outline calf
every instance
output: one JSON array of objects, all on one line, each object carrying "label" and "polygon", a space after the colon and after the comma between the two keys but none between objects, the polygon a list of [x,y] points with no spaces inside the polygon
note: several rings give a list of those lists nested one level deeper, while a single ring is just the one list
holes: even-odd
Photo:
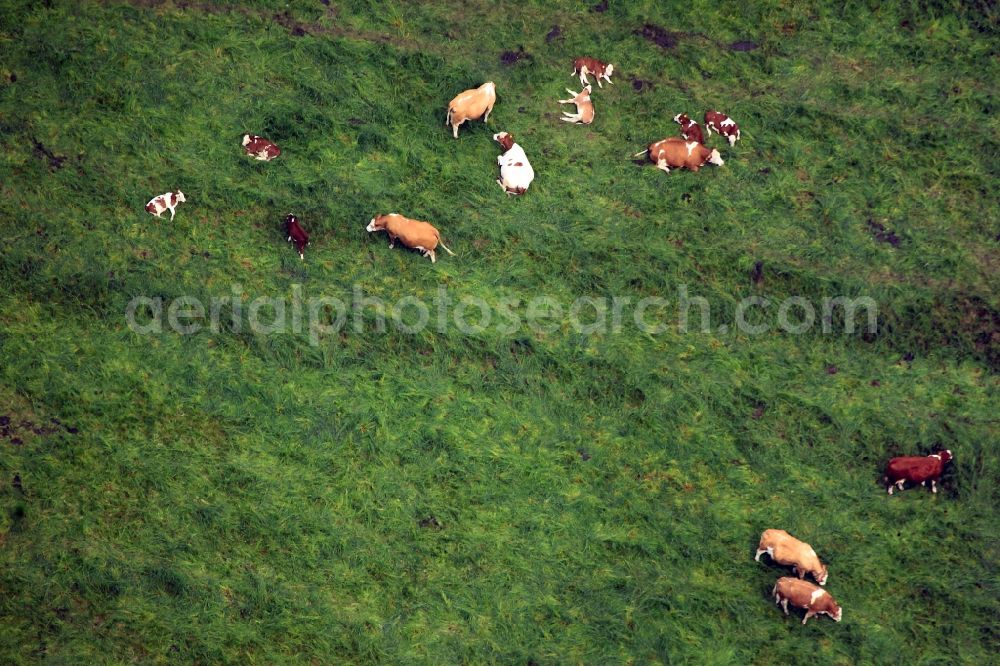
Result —
[{"label": "calf", "polygon": [[445,124],[452,126],[454,138],[458,139],[458,127],[467,120],[482,117],[484,123],[488,122],[488,117],[496,101],[495,84],[491,82],[486,82],[477,88],[464,91],[455,97],[449,104]]},{"label": "calf", "polygon": [[761,555],[766,552],[774,562],[785,566],[791,565],[794,573],[801,579],[808,573],[821,585],[825,585],[828,574],[827,567],[823,565],[810,545],[800,541],[783,530],[773,529],[767,529],[762,533],[754,561],[759,561]]},{"label": "calf", "polygon": [[254,156],[257,160],[264,161],[269,161],[275,158],[281,154],[280,148],[272,142],[262,137],[250,134],[245,134],[242,139],[242,143],[247,155]]},{"label": "calf", "polygon": [[778,579],[772,590],[775,602],[781,606],[787,616],[789,601],[794,606],[806,610],[802,623],[805,624],[810,617],[823,613],[828,614],[835,622],[840,622],[842,618],[842,609],[826,591],[812,583],[792,577],[783,577]]},{"label": "calf", "polygon": [[681,137],[687,141],[695,141],[702,144],[704,143],[704,138],[701,127],[694,121],[689,118],[686,114],[681,113],[674,117],[674,121],[681,125]]},{"label": "calf", "polygon": [[714,149],[710,150],[700,143],[693,141],[685,142],[682,138],[671,137],[652,144],[645,150],[634,155],[635,158],[648,153],[650,160],[667,173],[669,173],[671,168],[686,168],[695,172],[708,162],[721,167],[724,163],[718,151]]},{"label": "calf", "polygon": [[300,255],[300,260],[304,260],[304,249],[309,243],[309,235],[300,225],[295,215],[289,213],[285,219],[286,233],[288,242],[293,242]]},{"label": "calf", "polygon": [[427,222],[410,219],[396,213],[385,215],[379,215],[373,218],[365,229],[369,232],[386,231],[390,241],[390,248],[394,247],[395,242],[398,238],[404,246],[420,251],[423,255],[430,258],[433,264],[436,260],[435,251],[438,244],[449,254],[454,256],[453,252],[440,241],[440,233],[436,228]]},{"label": "calf", "polygon": [[587,74],[591,74],[595,75],[599,87],[602,87],[601,80],[603,78],[613,85],[611,78],[614,68],[613,64],[607,64],[593,58],[587,57],[580,57],[575,59],[573,63],[574,69],[571,75],[579,75],[581,86],[586,86],[590,84]]},{"label": "calf", "polygon": [[560,120],[582,124],[589,124],[593,122],[595,112],[591,97],[592,86],[587,84],[578,94],[567,88],[567,92],[574,96],[572,99],[558,100],[559,104],[567,104],[571,103],[576,105],[577,113],[573,114],[563,111],[564,116]]},{"label": "calf", "polygon": [[723,113],[711,110],[705,112],[704,118],[705,128],[709,138],[713,130],[722,136],[726,137],[732,147],[740,137],[740,131],[738,126],[730,117]]},{"label": "calf", "polygon": [[500,168],[500,177],[496,182],[509,194],[523,194],[528,188],[534,177],[534,172],[522,147],[515,143],[513,135],[506,131],[493,135],[493,139],[499,143],[505,152],[496,159]]},{"label": "calf", "polygon": [[175,209],[178,204],[186,201],[184,194],[179,190],[176,192],[169,192],[151,199],[145,206],[145,210],[159,218],[164,210],[170,210],[171,214],[171,221],[174,219]]},{"label": "calf", "polygon": [[937,493],[936,483],[940,480],[943,473],[945,464],[952,460],[951,450],[943,450],[938,453],[926,456],[914,456],[896,457],[889,460],[885,470],[883,482],[887,484],[888,495],[893,494],[894,486],[903,489],[905,482],[918,483],[924,487],[929,480],[932,492]]}]

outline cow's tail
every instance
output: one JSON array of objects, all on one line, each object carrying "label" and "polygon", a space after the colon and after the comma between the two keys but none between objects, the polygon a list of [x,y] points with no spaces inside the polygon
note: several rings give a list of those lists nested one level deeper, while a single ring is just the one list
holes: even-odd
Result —
[{"label": "cow's tail", "polygon": [[447,126],[451,124],[451,120],[453,111],[453,107],[449,107],[447,112],[445,125]]},{"label": "cow's tail", "polygon": [[649,152],[649,148],[646,149],[633,155],[633,157],[638,157],[643,155]]},{"label": "cow's tail", "polygon": [[449,255],[453,256],[457,256],[442,242],[439,237],[438,241],[440,245]]}]

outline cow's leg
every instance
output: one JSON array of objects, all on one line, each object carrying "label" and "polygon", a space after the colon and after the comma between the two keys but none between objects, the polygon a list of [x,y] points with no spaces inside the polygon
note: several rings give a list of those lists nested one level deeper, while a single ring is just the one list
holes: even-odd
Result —
[{"label": "cow's leg", "polygon": [[782,598],[780,602],[780,604],[783,610],[785,615],[788,615],[788,608],[787,610],[788,603],[788,599],[786,598]]},{"label": "cow's leg", "polygon": [[584,87],[589,84],[589,79],[587,79],[587,75],[589,71],[585,64],[580,70],[580,75],[579,77],[581,82],[581,86]]},{"label": "cow's leg", "polygon": [[434,250],[430,250],[429,249],[428,254],[433,264],[436,262],[436,258]]},{"label": "cow's leg", "polygon": [[931,489],[933,493],[937,493],[936,480],[932,479],[931,482]]},{"label": "cow's leg", "polygon": [[488,122],[489,115],[493,109],[493,105],[490,105],[487,109],[484,118],[484,123]]},{"label": "cow's leg", "polygon": [[300,260],[304,261],[304,253],[302,252],[300,252]]},{"label": "cow's leg", "polygon": [[897,487],[900,490],[904,489],[905,479],[901,479],[896,482]]},{"label": "cow's leg", "polygon": [[660,169],[669,174],[670,173],[670,169],[667,164],[666,160],[661,160],[657,162],[657,168]]},{"label": "cow's leg", "polygon": [[806,611],[806,612],[803,619],[802,624],[806,624],[807,620],[814,615],[815,615],[815,612],[810,609]]},{"label": "cow's leg", "polygon": [[731,147],[735,145],[736,140],[736,136],[731,134],[728,138]]},{"label": "cow's leg", "polygon": [[707,123],[705,128],[707,135],[706,139],[707,138],[711,138],[712,132],[711,128]]},{"label": "cow's leg", "polygon": [[454,138],[457,139],[458,137],[458,128],[462,121],[458,123],[452,123],[453,133]]},{"label": "cow's leg", "polygon": [[759,561],[760,556],[764,553],[767,552],[766,548],[762,549],[758,549],[756,552],[755,557],[755,561]]},{"label": "cow's leg", "polygon": [[171,207],[169,209],[171,213],[171,221],[173,221],[175,213],[175,208]]}]

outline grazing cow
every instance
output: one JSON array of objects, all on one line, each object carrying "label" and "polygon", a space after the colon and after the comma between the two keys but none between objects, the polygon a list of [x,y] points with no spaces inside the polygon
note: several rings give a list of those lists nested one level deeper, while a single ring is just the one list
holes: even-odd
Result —
[{"label": "grazing cow", "polygon": [[791,565],[794,573],[801,579],[809,572],[819,585],[825,585],[828,575],[827,567],[821,563],[818,557],[810,545],[798,540],[783,530],[775,529],[767,529],[762,533],[754,561],[759,561],[761,555],[766,552],[774,562],[785,566]]},{"label": "grazing cow", "polygon": [[681,136],[687,141],[694,141],[704,144],[704,136],[701,128],[696,122],[692,120],[685,114],[681,113],[674,117],[674,121],[681,125]]},{"label": "grazing cow", "polygon": [[883,482],[887,484],[888,495],[892,495],[895,486],[902,490],[905,482],[918,483],[924,487],[929,480],[932,492],[937,493],[937,483],[941,478],[945,464],[952,460],[951,450],[942,450],[935,454],[924,456],[915,456],[895,457],[889,460],[885,470]]},{"label": "grazing cow", "polygon": [[456,96],[449,104],[445,124],[452,126],[454,138],[458,139],[458,127],[467,120],[482,117],[484,123],[488,122],[488,117],[496,101],[495,82],[487,82],[475,89],[469,89]]},{"label": "grazing cow", "polygon": [[280,148],[272,142],[262,137],[250,134],[245,134],[242,139],[242,143],[247,155],[254,156],[257,160],[264,161],[269,161],[275,158],[281,154]]},{"label": "grazing cow", "polygon": [[805,624],[810,617],[823,613],[829,615],[835,622],[840,622],[842,618],[842,609],[828,592],[810,582],[791,577],[780,577],[772,589],[775,602],[781,606],[787,616],[789,602],[796,607],[806,609],[802,624]]},{"label": "grazing cow", "polygon": [[423,255],[430,258],[433,264],[436,260],[435,251],[438,244],[453,257],[454,253],[441,242],[439,230],[427,222],[410,219],[396,213],[386,215],[379,215],[373,218],[365,229],[369,232],[385,230],[390,239],[389,248],[394,247],[395,242],[398,238],[404,246],[420,251]]},{"label": "grazing cow", "polygon": [[695,172],[708,162],[721,167],[724,163],[718,151],[714,149],[710,150],[703,145],[695,141],[689,141],[676,137],[671,137],[649,145],[647,149],[634,155],[635,158],[648,153],[650,160],[667,173],[669,173],[671,168],[686,168]]},{"label": "grazing cow", "polygon": [[711,110],[705,112],[704,118],[705,128],[709,137],[711,136],[713,130],[722,136],[726,137],[732,147],[740,137],[740,131],[738,126],[730,117],[723,113]]},{"label": "grazing cow", "polygon": [[575,114],[563,111],[564,116],[560,120],[582,124],[592,124],[595,114],[594,106],[591,100],[592,85],[587,84],[578,94],[567,88],[567,92],[574,96],[572,99],[558,100],[559,104],[575,104],[577,109]]},{"label": "grazing cow", "polygon": [[496,182],[509,194],[523,194],[528,188],[534,177],[534,172],[522,147],[515,143],[513,135],[506,131],[493,135],[493,139],[499,143],[505,152],[496,159],[500,168],[500,177]]},{"label": "grazing cow", "polygon": [[171,214],[171,221],[174,219],[175,209],[178,204],[186,201],[184,194],[179,190],[176,192],[169,192],[151,199],[145,206],[145,210],[159,218],[164,210],[170,210]]},{"label": "grazing cow", "polygon": [[612,64],[607,64],[593,58],[585,57],[580,57],[575,59],[573,63],[574,69],[571,75],[579,75],[581,86],[586,86],[590,84],[587,74],[591,74],[595,75],[599,87],[602,87],[601,80],[603,78],[613,85],[610,77],[613,73],[614,67]]},{"label": "grazing cow", "polygon": [[295,215],[289,213],[285,219],[287,242],[293,242],[300,255],[300,259],[304,261],[304,249],[309,243],[309,235],[300,225]]}]

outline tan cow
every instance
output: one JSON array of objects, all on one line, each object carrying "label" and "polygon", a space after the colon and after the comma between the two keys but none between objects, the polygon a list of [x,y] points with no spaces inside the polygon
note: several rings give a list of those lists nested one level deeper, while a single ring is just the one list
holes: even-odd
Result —
[{"label": "tan cow", "polygon": [[805,624],[810,617],[823,613],[828,614],[835,622],[840,622],[842,618],[842,609],[836,602],[829,593],[812,583],[792,577],[780,577],[771,591],[775,602],[781,606],[787,616],[789,604],[806,610],[802,623]]},{"label": "tan cow", "polygon": [[482,117],[484,123],[488,122],[488,117],[496,101],[495,84],[491,81],[483,84],[478,88],[466,90],[455,97],[449,104],[445,124],[452,126],[454,138],[458,139],[458,127],[467,120]]},{"label": "tan cow", "polygon": [[579,75],[582,87],[590,84],[587,74],[592,74],[596,76],[599,87],[602,87],[601,80],[604,79],[613,84],[610,78],[614,70],[614,66],[593,58],[587,57],[580,57],[575,59],[573,63],[574,69],[571,75]]},{"label": "tan cow", "polygon": [[389,246],[393,248],[397,238],[406,247],[420,251],[425,257],[429,257],[433,264],[436,260],[435,249],[439,245],[453,257],[454,253],[441,242],[439,231],[429,223],[422,221],[410,219],[396,213],[375,216],[366,228],[367,232],[386,231],[390,241]]},{"label": "tan cow", "polygon": [[575,104],[577,112],[573,114],[563,111],[563,117],[561,119],[564,121],[582,124],[589,124],[593,122],[595,115],[594,105],[591,100],[592,85],[587,84],[578,94],[567,88],[567,92],[574,97],[570,99],[558,100],[559,104]]},{"label": "tan cow", "polygon": [[671,168],[686,168],[695,172],[707,162],[721,167],[724,163],[717,149],[707,149],[704,145],[694,141],[687,141],[678,137],[671,137],[649,145],[647,149],[634,155],[635,158],[648,153],[650,160],[656,164],[657,168],[669,173]]},{"label": "tan cow", "polygon": [[827,567],[822,564],[811,546],[795,538],[785,531],[777,529],[767,529],[762,533],[754,561],[759,561],[760,556],[766,552],[774,562],[786,566],[791,565],[795,574],[801,579],[808,573],[821,585],[825,585],[828,574]]}]

